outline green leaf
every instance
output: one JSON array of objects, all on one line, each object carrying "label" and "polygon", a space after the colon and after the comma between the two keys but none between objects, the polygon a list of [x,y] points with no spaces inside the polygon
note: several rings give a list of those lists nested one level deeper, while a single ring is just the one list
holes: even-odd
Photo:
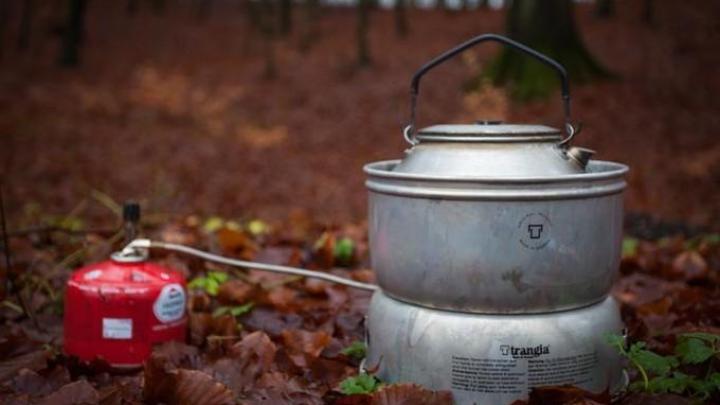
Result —
[{"label": "green leaf", "polygon": [[204,290],[207,284],[207,278],[205,277],[197,277],[192,280],[187,285],[189,289],[202,289]]},{"label": "green leaf", "polygon": [[681,359],[683,363],[690,364],[700,364],[715,356],[715,351],[706,341],[693,337],[681,337],[679,342],[675,348],[675,352]]},{"label": "green leaf", "polygon": [[674,356],[662,356],[648,350],[643,349],[645,346],[644,342],[639,342],[632,345],[629,351],[629,358],[637,363],[646,370],[658,376],[662,376],[668,374],[672,368],[677,367],[678,361]]},{"label": "green leaf", "polygon": [[212,316],[216,318],[224,315],[229,314],[236,317],[248,312],[253,308],[254,304],[252,301],[248,303],[243,305],[237,306],[221,306],[217,308],[213,311]]},{"label": "green leaf", "polygon": [[222,284],[228,280],[229,276],[227,273],[223,272],[210,271],[209,273],[208,271],[208,278],[217,281],[218,284]]},{"label": "green leaf", "polygon": [[366,346],[363,342],[359,341],[355,341],[350,345],[342,350],[341,353],[345,355],[353,358],[359,360],[366,356]]},{"label": "green leaf", "polygon": [[636,255],[639,244],[639,239],[630,237],[624,237],[622,244],[622,257],[625,258],[632,257]]},{"label": "green leaf", "polygon": [[342,393],[346,395],[361,394],[369,394],[378,390],[383,384],[375,377],[366,373],[362,373],[356,376],[347,378],[340,383],[340,389]]},{"label": "green leaf", "polygon": [[336,242],[334,249],[334,256],[337,262],[342,263],[348,263],[352,261],[354,250],[354,244],[353,240],[347,237],[343,237]]},{"label": "green leaf", "polygon": [[225,315],[230,311],[230,307],[226,306],[221,306],[217,308],[212,312],[212,317],[215,318]]},{"label": "green leaf", "polygon": [[201,289],[205,291],[209,295],[213,296],[217,295],[219,290],[219,286],[223,283],[228,280],[229,277],[227,273],[221,272],[214,272],[210,271],[206,277],[196,277],[188,284],[188,288],[193,289]]},{"label": "green leaf", "polygon": [[673,393],[680,394],[686,391],[695,381],[694,377],[678,372],[674,372],[671,376],[666,376],[656,377],[650,380],[648,387],[648,391],[655,393]]},{"label": "green leaf", "polygon": [[247,228],[248,232],[254,236],[258,236],[267,233],[270,227],[264,222],[260,220],[256,219],[251,221],[247,224]]},{"label": "green leaf", "polygon": [[216,296],[219,290],[220,283],[215,279],[213,278],[208,278],[205,285],[205,290],[208,294],[212,296]]},{"label": "green leaf", "polygon": [[711,383],[714,387],[714,389],[720,391],[720,373],[717,372],[710,374],[707,379],[707,381]]},{"label": "green leaf", "polygon": [[254,306],[254,302],[250,302],[243,305],[237,306],[235,306],[230,309],[230,313],[234,316],[236,317],[246,313],[250,311]]},{"label": "green leaf", "polygon": [[696,332],[691,333],[685,333],[679,336],[682,338],[694,338],[702,340],[711,343],[716,343],[720,341],[720,335],[710,334],[712,333]]},{"label": "green leaf", "polygon": [[606,334],[605,337],[606,342],[611,346],[617,349],[620,353],[624,353],[626,344],[626,340],[624,336],[616,334]]},{"label": "green leaf", "polygon": [[209,217],[202,226],[203,230],[207,233],[213,233],[217,231],[224,226],[225,221],[221,218],[217,216]]},{"label": "green leaf", "polygon": [[225,222],[224,227],[227,229],[235,231],[240,231],[243,229],[242,228],[241,224],[236,221],[232,220]]}]

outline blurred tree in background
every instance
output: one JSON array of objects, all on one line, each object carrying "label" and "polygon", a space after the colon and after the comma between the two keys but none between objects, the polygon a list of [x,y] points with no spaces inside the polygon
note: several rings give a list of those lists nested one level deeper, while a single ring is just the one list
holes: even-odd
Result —
[{"label": "blurred tree in background", "polygon": [[615,0],[596,0],[595,15],[600,18],[607,18],[613,16],[615,13]]},{"label": "blurred tree in background", "polygon": [[[572,0],[514,0],[508,10],[506,22],[506,32],[508,36],[555,59],[567,69],[570,79],[579,82],[587,81],[594,78],[610,76],[607,70],[598,63],[585,47],[575,23]],[[556,73],[541,63],[508,48],[504,48],[499,56],[488,67],[486,75],[496,84],[508,84],[513,97],[520,100],[526,100],[545,97],[557,88],[558,84]]]},{"label": "blurred tree in background", "polygon": [[59,58],[59,63],[63,66],[76,66],[80,61],[80,53],[79,49],[84,39],[85,13],[86,12],[87,0],[67,0],[67,13],[66,22],[63,28],[63,32],[61,52]]},{"label": "blurred tree in background", "polygon": [[408,27],[407,10],[408,4],[408,0],[395,0],[394,8],[395,12],[395,22],[396,32],[397,36],[402,38],[407,36],[409,30]]},{"label": "blurred tree in background", "polygon": [[372,0],[357,0],[357,31],[356,35],[357,43],[357,64],[361,67],[367,66],[371,64],[371,59],[369,47],[369,19],[372,6]]}]

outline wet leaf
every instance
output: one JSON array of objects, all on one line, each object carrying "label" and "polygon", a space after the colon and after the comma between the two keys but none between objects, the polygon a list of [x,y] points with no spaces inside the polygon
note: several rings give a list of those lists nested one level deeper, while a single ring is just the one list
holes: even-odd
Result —
[{"label": "wet leaf", "polygon": [[44,398],[40,403],[42,405],[94,405],[98,404],[100,399],[98,393],[93,386],[89,384],[86,380],[80,380],[66,385]]},{"label": "wet leaf", "polygon": [[163,403],[183,405],[199,404],[224,405],[234,404],[234,398],[232,391],[205,372],[180,368],[192,354],[193,350],[185,350],[179,345],[165,345],[164,349],[153,352],[150,359],[145,363],[144,372],[143,399],[150,403]]},{"label": "wet leaf", "polygon": [[282,333],[283,342],[288,350],[288,355],[298,367],[306,367],[308,364],[308,357],[313,358],[318,357],[325,347],[327,347],[331,340],[331,336],[327,333],[323,331],[314,332],[303,330],[284,330]]},{"label": "wet leaf", "polygon": [[229,387],[237,394],[245,391],[254,385],[258,378],[271,370],[277,349],[268,336],[264,333],[258,331],[245,336],[242,340],[234,344],[225,358],[219,359],[206,370]]},{"label": "wet leaf", "polygon": [[219,288],[217,294],[218,301],[224,304],[243,304],[248,302],[252,297],[254,293],[254,287],[247,283],[236,279],[235,279],[222,283]]},{"label": "wet leaf", "polygon": [[572,386],[549,386],[547,387],[535,387],[531,389],[527,403],[529,405],[565,404],[580,405],[608,405],[612,402],[608,390],[600,393],[594,393]]},{"label": "wet leaf", "polygon": [[14,376],[19,370],[26,369],[36,371],[43,369],[47,366],[47,360],[49,357],[49,353],[44,350],[40,350],[32,352],[20,356],[8,359],[0,363],[0,383]]},{"label": "wet leaf", "polygon": [[223,252],[227,254],[240,254],[245,258],[251,258],[258,249],[252,238],[240,230],[235,230],[225,227],[217,231],[216,234],[217,240]]},{"label": "wet leaf", "polygon": [[696,280],[703,280],[707,278],[709,274],[708,266],[704,258],[696,251],[685,251],[676,257],[672,264],[672,268],[675,274],[689,281]]},{"label": "wet leaf", "polygon": [[453,398],[450,391],[432,391],[415,384],[394,384],[382,387],[379,391],[375,392],[372,397],[372,404],[377,405],[453,405]]}]

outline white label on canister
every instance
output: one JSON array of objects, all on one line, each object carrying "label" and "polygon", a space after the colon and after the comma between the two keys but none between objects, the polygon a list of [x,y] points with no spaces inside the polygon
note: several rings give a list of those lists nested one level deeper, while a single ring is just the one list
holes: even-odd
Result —
[{"label": "white label on canister", "polygon": [[103,338],[108,339],[132,339],[132,319],[122,318],[102,318],[102,328]]},{"label": "white label on canister", "polygon": [[513,394],[521,396],[526,394],[531,387],[565,385],[583,386],[593,381],[593,374],[598,365],[598,355],[593,349],[572,353],[565,352],[557,353],[548,345],[516,346],[509,344],[499,344],[494,355],[488,357],[452,356],[452,389],[457,390],[503,395]]},{"label": "white label on canister", "polygon": [[179,284],[170,284],[165,286],[164,286],[154,304],[153,309],[155,315],[158,320],[164,323],[173,322],[183,317],[185,308],[186,296],[183,287]]}]

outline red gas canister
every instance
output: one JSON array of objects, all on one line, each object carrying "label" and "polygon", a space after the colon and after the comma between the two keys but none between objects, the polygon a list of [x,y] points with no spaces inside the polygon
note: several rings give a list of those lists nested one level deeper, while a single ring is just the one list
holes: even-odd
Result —
[{"label": "red gas canister", "polygon": [[74,272],[68,281],[65,295],[64,338],[64,348],[66,353],[87,361],[100,358],[117,367],[138,367],[149,355],[154,344],[172,340],[184,341],[186,323],[185,308],[186,298],[184,278],[181,274],[171,269],[148,262],[142,257],[128,257],[115,254],[111,260],[86,266]]}]

